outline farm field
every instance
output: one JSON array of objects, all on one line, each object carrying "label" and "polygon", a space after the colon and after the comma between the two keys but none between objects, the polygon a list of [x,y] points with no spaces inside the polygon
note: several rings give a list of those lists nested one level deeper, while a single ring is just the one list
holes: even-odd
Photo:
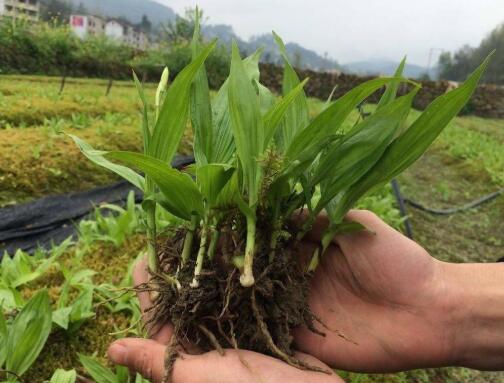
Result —
[{"label": "farm field", "polygon": [[[117,177],[89,163],[63,132],[77,134],[98,149],[140,150],[140,104],[135,89],[130,82],[115,83],[106,97],[107,81],[69,79],[61,95],[59,79],[30,76],[0,76],[0,206],[6,206],[53,194],[84,190],[114,182]],[[8,315],[16,310],[40,288],[47,287],[53,307],[60,310],[61,318],[56,323],[42,354],[23,377],[24,381],[37,382],[48,380],[57,368],[78,368],[79,374],[86,374],[80,363],[79,354],[93,356],[104,364],[106,347],[115,337],[140,333],[138,307],[131,293],[124,294],[118,302],[108,302],[117,292],[111,294],[111,288],[119,289],[132,284],[127,272],[142,253],[144,234],[141,229],[141,214],[131,201],[127,207],[118,211],[116,216],[103,215],[98,209],[93,220],[80,223],[80,238],[76,244],[66,243],[48,252],[41,252],[33,259],[19,253],[11,265],[4,259],[0,278],[0,300]],[[504,120],[491,120],[473,117],[458,117],[446,130],[420,161],[398,179],[404,195],[427,206],[439,208],[458,206],[504,187]],[[437,258],[453,262],[493,262],[504,256],[504,196],[476,209],[450,216],[440,217],[409,208],[414,237]],[[451,368],[415,371],[408,373],[380,375],[342,374],[350,382],[504,382],[504,374]],[[400,227],[400,217],[388,187],[361,201],[361,206],[372,210],[396,227]],[[191,135],[188,128],[180,153],[190,153]],[[312,99],[310,105],[312,116],[318,115],[324,102]],[[162,227],[168,228],[173,219],[166,214],[159,214],[158,219]],[[28,269],[36,273],[19,284],[14,282]],[[154,85],[147,87],[147,96],[153,100],[155,89]],[[65,294],[69,295],[65,301],[60,298]]]}]

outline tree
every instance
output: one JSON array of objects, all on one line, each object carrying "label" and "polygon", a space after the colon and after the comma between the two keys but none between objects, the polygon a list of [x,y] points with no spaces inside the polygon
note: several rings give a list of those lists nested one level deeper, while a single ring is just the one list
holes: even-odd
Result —
[{"label": "tree", "polygon": [[[172,21],[166,24],[162,25],[161,32],[161,36],[162,40],[168,41],[174,43],[189,43],[191,40],[194,32],[196,15],[196,9],[190,8],[186,8],[184,17],[177,16],[174,22]],[[203,15],[203,11],[200,9],[200,24],[203,24],[205,19]]]},{"label": "tree", "polygon": [[439,59],[440,74],[440,78],[449,80],[462,81],[487,57],[490,52],[496,51],[490,62],[483,80],[489,83],[504,84],[504,23],[495,28],[481,43],[478,48],[474,48],[466,45],[461,48],[452,55],[448,52],[442,54]]},{"label": "tree", "polygon": [[45,21],[51,21],[60,24],[68,23],[70,16],[74,10],[72,4],[66,1],[62,0],[45,0],[41,2],[41,19]]},{"label": "tree", "polygon": [[143,14],[142,19],[139,25],[138,25],[141,30],[146,33],[149,34],[152,32],[152,23],[149,19],[147,15]]}]

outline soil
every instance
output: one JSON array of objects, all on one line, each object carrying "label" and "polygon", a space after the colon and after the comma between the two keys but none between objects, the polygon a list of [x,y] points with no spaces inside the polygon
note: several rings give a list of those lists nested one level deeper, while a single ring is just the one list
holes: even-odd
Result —
[{"label": "soil", "polygon": [[[304,326],[321,336],[326,336],[313,325],[317,320],[309,308],[308,297],[310,277],[298,263],[294,240],[287,240],[278,246],[273,263],[269,261],[269,229],[258,230],[256,253],[254,260],[255,285],[250,288],[242,287],[239,280],[240,274],[230,260],[234,256],[242,255],[244,250],[243,236],[237,233],[222,244],[223,252],[228,255],[216,257],[214,261],[207,260],[199,280],[199,287],[189,287],[194,276],[194,261],[181,266],[180,262],[185,232],[180,230],[174,237],[165,240],[158,245],[161,268],[163,272],[173,276],[173,270],[179,269],[177,277],[182,287],[177,288],[174,284],[166,281],[161,275],[157,277],[155,283],[159,286],[158,293],[149,323],[155,327],[169,322],[174,325],[176,341],[167,352],[166,367],[169,372],[177,355],[174,351],[175,347],[189,343],[196,346],[202,352],[216,350],[223,354],[225,348],[245,349],[276,357],[297,368],[323,372],[328,372],[316,367],[310,366],[294,357],[292,330],[297,327]],[[199,245],[195,240],[193,254],[197,253]],[[150,289],[145,284],[139,289]]]}]

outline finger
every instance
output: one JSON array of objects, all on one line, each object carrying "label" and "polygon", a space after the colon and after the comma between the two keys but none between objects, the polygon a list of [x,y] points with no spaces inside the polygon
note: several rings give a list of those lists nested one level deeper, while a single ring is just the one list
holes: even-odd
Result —
[{"label": "finger", "polygon": [[[187,382],[196,383],[256,383],[260,382],[277,383],[289,382],[294,383],[344,383],[334,372],[329,375],[323,373],[306,371],[290,366],[286,363],[274,358],[250,351],[228,349],[223,357],[216,352],[211,352],[201,355],[185,355],[176,361],[172,376],[173,383],[183,383]],[[313,366],[320,367],[332,373],[331,369],[319,361],[305,354],[297,354],[296,357]]]},{"label": "finger", "polygon": [[342,249],[344,251],[354,246],[365,246],[368,248],[373,245],[378,246],[382,246],[385,244],[390,244],[391,250],[406,241],[409,242],[411,241],[399,232],[388,225],[375,214],[366,210],[352,210],[347,214],[346,219],[350,221],[358,222],[370,230],[342,235],[338,235],[334,238],[334,242],[339,245]]},{"label": "finger", "polygon": [[[173,327],[171,324],[159,323],[161,324],[151,326],[148,330],[151,338],[163,344],[168,344],[173,333]],[[147,283],[149,279],[147,260],[144,258],[135,265],[133,272],[133,277],[134,285],[137,286]],[[145,291],[143,292],[137,291],[138,298],[144,321],[149,321],[149,316],[146,312],[152,305],[149,292]]]},{"label": "finger", "polygon": [[112,363],[128,367],[131,370],[137,372],[145,378],[155,383],[162,382],[164,371],[164,354],[166,346],[159,343],[153,340],[149,340],[132,338],[125,338],[115,342],[108,348],[108,356]]},{"label": "finger", "polygon": [[[238,381],[242,383],[270,382],[277,383],[288,381],[292,383],[310,382],[315,383],[343,383],[335,374],[329,375],[304,371],[294,368],[279,360],[264,355],[249,351],[226,350],[225,356],[221,356],[215,351],[200,355],[189,355],[185,354],[175,362],[172,377],[172,383],[233,383]],[[127,338],[115,342],[109,349],[108,356],[113,363],[125,366],[155,383],[161,382],[164,374],[164,360],[165,346],[151,340]],[[295,356],[311,365],[330,370],[326,365],[312,357],[299,353]]]},{"label": "finger", "polygon": [[[137,286],[147,283],[149,280],[149,276],[146,259],[144,258],[136,264],[133,270],[133,277],[134,285]],[[150,299],[149,292],[143,291],[145,292],[136,292],[139,300],[140,306],[142,313],[143,313],[153,305]]]}]

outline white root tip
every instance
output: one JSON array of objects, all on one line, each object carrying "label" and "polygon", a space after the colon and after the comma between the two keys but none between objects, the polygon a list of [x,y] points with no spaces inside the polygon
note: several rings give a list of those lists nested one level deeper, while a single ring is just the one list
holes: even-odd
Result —
[{"label": "white root tip", "polygon": [[243,287],[250,287],[254,285],[255,281],[254,276],[252,275],[244,274],[240,276],[240,282]]},{"label": "white root tip", "polygon": [[199,286],[199,281],[195,278],[194,278],[190,285],[191,288],[198,288]]}]

